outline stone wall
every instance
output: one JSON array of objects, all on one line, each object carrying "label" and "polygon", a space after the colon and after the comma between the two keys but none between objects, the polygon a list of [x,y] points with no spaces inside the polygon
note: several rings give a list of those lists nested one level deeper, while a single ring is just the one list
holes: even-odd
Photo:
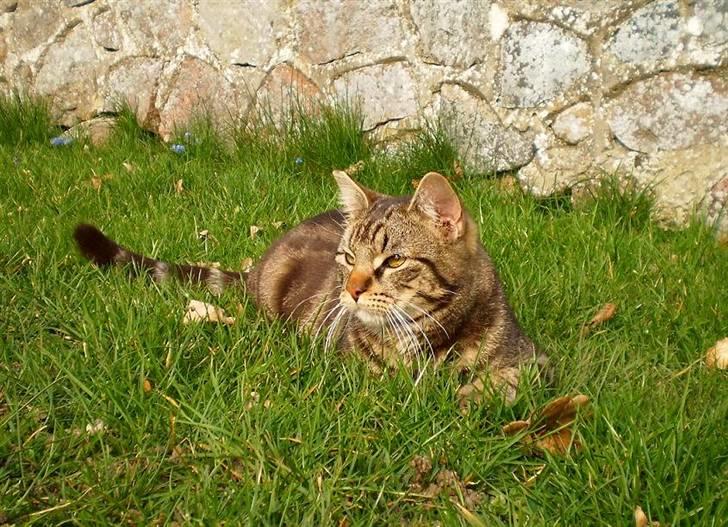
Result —
[{"label": "stone wall", "polygon": [[540,196],[561,191],[604,171],[631,174],[641,183],[654,185],[662,216],[679,222],[698,207],[716,217],[728,193],[728,0],[195,0],[0,0],[0,82],[4,90],[23,88],[53,96],[59,122],[69,126],[112,110],[120,97],[131,102],[145,126],[166,138],[201,105],[222,119],[244,115],[258,101],[280,108],[292,91],[303,97],[343,97],[361,100],[365,128],[386,137],[404,134],[444,114],[466,162],[484,170],[515,171],[523,187]]}]

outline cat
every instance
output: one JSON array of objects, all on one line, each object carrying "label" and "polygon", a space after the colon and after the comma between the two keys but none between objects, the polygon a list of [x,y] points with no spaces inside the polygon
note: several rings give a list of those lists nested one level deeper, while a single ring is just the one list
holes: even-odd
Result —
[{"label": "cat", "polygon": [[521,329],[508,302],[495,269],[480,240],[478,228],[445,177],[432,171],[421,179],[413,196],[397,197],[380,194],[358,184],[344,171],[332,172],[338,185],[341,209],[325,212],[301,223],[273,243],[256,266],[247,274],[212,268],[168,263],[139,255],[117,244],[92,225],[79,224],[73,235],[82,254],[98,266],[131,264],[130,269],[149,274],[159,283],[171,277],[205,285],[216,294],[228,287],[241,285],[259,308],[270,316],[292,321],[313,335],[326,335],[326,345],[361,354],[374,369],[414,365],[416,360],[426,358],[435,364],[450,363],[468,380],[456,392],[463,408],[489,393],[501,393],[507,402],[513,402],[525,366],[536,365],[534,371],[547,376],[547,359]]}]

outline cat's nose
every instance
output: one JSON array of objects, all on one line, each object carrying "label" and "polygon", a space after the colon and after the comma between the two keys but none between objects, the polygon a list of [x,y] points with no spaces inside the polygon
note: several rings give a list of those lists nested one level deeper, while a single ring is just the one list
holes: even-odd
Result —
[{"label": "cat's nose", "polygon": [[360,297],[369,288],[371,281],[371,276],[363,273],[353,272],[349,277],[346,284],[346,289],[356,303]]}]

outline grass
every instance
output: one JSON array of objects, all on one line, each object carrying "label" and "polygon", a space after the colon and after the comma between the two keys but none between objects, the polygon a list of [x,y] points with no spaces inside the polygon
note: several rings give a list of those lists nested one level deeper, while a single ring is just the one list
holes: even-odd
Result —
[{"label": "grass", "polygon": [[[728,333],[728,251],[714,243],[708,230],[695,224],[680,232],[665,232],[649,221],[650,201],[647,194],[606,184],[593,201],[576,210],[563,200],[543,202],[501,189],[496,180],[469,171],[455,184],[476,220],[522,324],[555,360],[559,381],[557,389],[526,391],[512,408],[494,399],[463,417],[454,398],[458,380],[446,369],[427,374],[416,388],[409,374],[373,375],[355,358],[330,354],[288,326],[258,315],[249,301],[231,292],[215,299],[198,289],[128,278],[122,270],[98,271],[79,258],[69,233],[78,221],[92,221],[129,247],[171,260],[216,261],[237,270],[245,257],[258,257],[279,233],[274,221],[290,226],[335,204],[335,187],[328,173],[363,159],[362,182],[391,194],[410,191],[410,181],[430,169],[450,170],[455,153],[441,133],[428,131],[397,153],[376,148],[361,135],[356,112],[333,108],[315,117],[299,114],[274,129],[266,122],[238,127],[230,149],[201,120],[182,155],[140,130],[128,113],[105,147],[50,147],[47,114],[37,106],[15,107],[3,99],[0,126],[0,212],[5,227],[0,232],[0,524],[128,524],[371,525],[629,525],[638,503],[654,519],[672,525],[725,525],[728,520],[728,406],[726,373],[706,369],[700,360],[707,348]],[[586,393],[593,401],[592,415],[576,424],[584,450],[569,457],[528,457],[500,428],[559,394]],[[437,469],[454,470],[482,499],[476,506],[457,495],[428,498],[411,490],[414,456],[429,456]],[[233,326],[182,325],[182,314],[189,298],[213,301],[239,318]],[[608,300],[619,304],[617,317],[585,338],[580,327]],[[263,228],[253,240],[248,234],[251,224]],[[94,175],[103,181],[99,190],[90,185]],[[177,180],[183,179],[184,193],[174,192]],[[528,486],[523,481],[541,471]]]}]

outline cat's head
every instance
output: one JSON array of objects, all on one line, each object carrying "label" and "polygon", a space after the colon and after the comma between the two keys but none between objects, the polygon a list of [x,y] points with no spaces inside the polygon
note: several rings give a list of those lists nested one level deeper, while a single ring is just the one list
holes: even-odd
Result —
[{"label": "cat's head", "polygon": [[341,272],[342,286],[340,302],[367,326],[373,328],[396,326],[421,320],[425,326],[440,318],[457,299],[466,278],[471,274],[476,255],[481,254],[477,228],[446,178],[432,171],[422,178],[413,196],[395,197],[380,194],[359,185],[343,172],[335,170],[334,175],[340,190],[341,207],[346,217],[346,224],[336,256]]}]

